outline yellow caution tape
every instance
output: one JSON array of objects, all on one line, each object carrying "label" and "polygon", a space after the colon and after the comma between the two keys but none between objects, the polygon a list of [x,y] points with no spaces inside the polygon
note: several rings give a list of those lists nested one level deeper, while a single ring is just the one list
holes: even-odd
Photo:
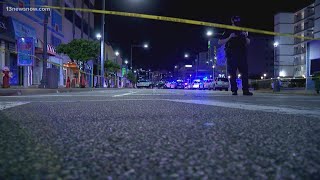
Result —
[{"label": "yellow caution tape", "polygon": [[[241,27],[235,26],[216,23],[206,22],[201,21],[169,17],[144,14],[134,13],[122,12],[114,11],[102,10],[92,9],[72,8],[64,7],[52,6],[48,6],[36,5],[35,7],[49,8],[54,9],[77,11],[89,12],[93,13],[104,14],[122,16],[139,18],[155,20],[171,22],[196,25],[212,27],[226,29],[241,31],[245,31],[253,33],[269,35],[276,36],[284,36],[296,38],[306,40],[320,40],[320,38],[316,38],[301,36],[285,33],[281,33],[263,30],[251,28]],[[0,2],[1,3],[15,4],[17,7],[17,3],[8,2],[8,1],[6,2]]]},{"label": "yellow caution tape", "polygon": [[320,38],[316,38],[300,36],[292,34],[282,33],[280,33],[269,31],[257,29],[242,27],[235,26],[222,24],[206,22],[201,21],[170,17],[162,16],[150,15],[146,14],[132,13],[124,12],[101,10],[92,9],[70,8],[65,7],[49,6],[41,6],[45,8],[59,9],[66,10],[79,11],[96,13],[103,14],[122,16],[139,18],[155,20],[171,22],[188,24],[204,26],[219,28],[226,29],[241,31],[246,31],[254,33],[269,35],[276,36],[285,36],[297,38],[305,40],[320,40]]}]

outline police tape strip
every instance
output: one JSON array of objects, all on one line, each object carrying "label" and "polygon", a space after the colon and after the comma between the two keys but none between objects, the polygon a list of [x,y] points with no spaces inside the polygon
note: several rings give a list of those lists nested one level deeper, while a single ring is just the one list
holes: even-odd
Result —
[{"label": "police tape strip", "polygon": [[131,17],[147,19],[163,21],[179,23],[196,25],[212,27],[226,29],[241,31],[246,31],[254,33],[269,35],[276,36],[284,36],[297,38],[305,40],[320,40],[320,38],[315,38],[302,36],[294,35],[295,34],[280,33],[269,31],[257,29],[242,27],[240,27],[229,25],[215,23],[192,20],[187,19],[177,18],[162,16],[151,15],[145,14],[133,13],[114,11],[92,9],[70,8],[65,7],[49,6],[40,6],[46,8],[58,9],[76,11],[90,12],[95,13],[113,15]]},{"label": "police tape strip", "polygon": [[[0,48],[0,52],[4,52],[6,51],[14,54],[18,54],[18,53],[17,51],[13,51],[7,50],[3,48]],[[41,61],[45,61],[44,60],[34,55],[33,55],[22,53],[19,54],[35,57],[34,58]],[[47,60],[47,63],[52,64],[59,67],[63,67],[64,66],[53,62],[51,62]],[[80,73],[88,75],[93,75],[90,73],[88,73],[84,71],[80,70],[79,71]]]},{"label": "police tape strip", "polygon": [[[193,20],[178,18],[163,16],[150,15],[146,14],[132,13],[115,11],[101,10],[93,9],[71,8],[66,7],[50,6],[40,5],[36,5],[33,7],[38,7],[56,9],[64,10],[77,11],[89,12],[102,14],[113,15],[131,17],[147,19],[163,21],[179,23],[196,25],[203,26],[219,28],[226,29],[241,31],[245,31],[253,33],[268,35],[275,36],[283,36],[296,38],[306,40],[320,40],[320,38],[316,38],[301,36],[285,33],[280,33],[269,31],[258,29],[251,28],[241,27],[216,23],[206,22],[201,21]],[[14,4],[17,6],[19,5],[16,3],[6,1],[4,2],[0,2],[1,3]]]}]

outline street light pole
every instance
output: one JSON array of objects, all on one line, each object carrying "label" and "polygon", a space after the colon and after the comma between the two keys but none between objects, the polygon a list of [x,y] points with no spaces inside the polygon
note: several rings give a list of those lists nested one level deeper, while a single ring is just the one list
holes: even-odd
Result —
[{"label": "street light pole", "polygon": [[277,53],[276,52],[278,45],[279,47],[279,42],[275,41],[277,42],[274,42],[273,47],[274,45],[274,78],[276,78],[278,73],[276,72],[279,70],[279,66],[277,58]]},{"label": "street light pole", "polygon": [[133,48],[135,47],[139,47],[148,48],[149,47],[148,44],[143,44],[145,45],[131,45],[131,54],[130,59],[131,63],[130,61],[131,69],[132,73],[133,71],[133,61],[132,63],[133,55]]},{"label": "street light pole", "polygon": [[133,73],[133,69],[132,58],[132,50],[133,52],[132,48],[133,50],[133,45],[131,45],[131,50],[130,61],[130,65],[131,67],[130,68]]},{"label": "street light pole", "polygon": [[39,88],[46,88],[48,83],[47,76],[47,28],[49,12],[47,11],[45,12],[44,13],[44,37],[43,54],[43,67],[42,76],[41,85],[40,83]]},{"label": "street light pole", "polygon": [[[105,22],[105,16],[103,13],[101,20],[102,27],[101,28],[101,34],[102,32],[101,39],[101,53],[100,55],[101,59],[100,57],[101,71],[101,82],[100,84],[103,88],[104,86],[104,74],[105,76],[104,67],[104,42],[105,34],[104,30]],[[105,1],[103,0],[102,2],[103,12],[105,9]]]}]

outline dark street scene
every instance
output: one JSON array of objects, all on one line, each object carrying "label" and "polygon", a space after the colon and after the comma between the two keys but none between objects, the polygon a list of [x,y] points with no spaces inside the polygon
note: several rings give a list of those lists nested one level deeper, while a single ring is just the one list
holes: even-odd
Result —
[{"label": "dark street scene", "polygon": [[0,179],[154,179],[260,179],[297,179],[316,180],[320,178],[320,0],[282,1],[241,1],[229,0],[218,2],[209,1],[123,0],[0,0]]}]

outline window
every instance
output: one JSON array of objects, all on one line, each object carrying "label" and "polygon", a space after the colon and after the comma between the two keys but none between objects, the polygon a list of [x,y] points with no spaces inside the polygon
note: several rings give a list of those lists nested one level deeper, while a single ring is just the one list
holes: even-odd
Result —
[{"label": "window", "polygon": [[51,43],[55,48],[59,45],[61,44],[61,39],[58,38],[53,35],[51,37]]},{"label": "window", "polygon": [[93,4],[89,1],[91,0],[84,0],[85,5],[90,9],[94,8],[93,7]]},{"label": "window", "polygon": [[85,5],[89,8],[90,7],[89,0],[84,0]]},{"label": "window", "polygon": [[51,17],[52,15],[51,21],[51,25],[55,30],[56,31],[58,32],[62,30],[62,18],[60,14],[59,13],[58,14],[56,10],[52,10],[52,14]]},{"label": "window", "polygon": [[3,15],[3,3],[0,3],[0,15]]},{"label": "window", "polygon": [[[61,7],[62,5],[62,1],[60,0],[52,0],[52,6],[54,6]],[[62,9],[55,9],[58,11],[61,13],[62,13]]]},{"label": "window", "polygon": [[81,28],[81,22],[82,20],[76,13],[75,16],[76,14],[75,19],[75,24],[80,30]]},{"label": "window", "polygon": [[[71,22],[73,22],[73,13],[75,12],[71,11],[67,11],[69,10],[65,11],[65,17]],[[65,7],[69,8],[71,7],[66,4],[65,5],[65,6]]]},{"label": "window", "polygon": [[84,33],[88,35],[88,25],[86,21],[85,23],[84,21],[83,26]]},{"label": "window", "polygon": [[53,0],[52,3],[53,6],[61,6],[61,0]]}]

